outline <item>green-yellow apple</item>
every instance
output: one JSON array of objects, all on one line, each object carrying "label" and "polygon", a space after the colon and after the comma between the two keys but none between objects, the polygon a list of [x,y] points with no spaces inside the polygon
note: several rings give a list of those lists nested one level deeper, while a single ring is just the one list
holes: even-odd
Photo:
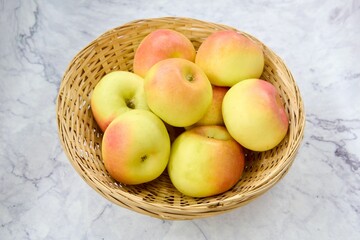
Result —
[{"label": "green-yellow apple", "polygon": [[222,102],[225,95],[229,88],[228,87],[224,87],[212,86],[213,92],[213,97],[212,102],[208,110],[202,118],[197,122],[192,126],[209,125],[224,125],[222,113]]},{"label": "green-yellow apple", "polygon": [[174,30],[168,29],[159,29],[152,32],[143,39],[138,47],[135,52],[133,65],[134,73],[138,74],[139,76],[144,77],[149,69],[156,63],[162,60],[169,58],[183,58],[191,61],[195,60],[196,51],[192,43],[186,36],[179,32]]},{"label": "green-yellow apple", "polygon": [[287,114],[285,110],[284,104],[276,88],[270,83],[264,80],[258,79],[248,79],[238,83],[229,89],[223,100],[223,116],[225,125],[231,136],[244,147],[254,151],[265,151],[273,148],[280,143],[287,133],[289,122]]},{"label": "green-yellow apple", "polygon": [[195,63],[201,67],[207,75],[213,85],[230,87],[242,80],[252,78],[259,78],[263,72],[264,64],[264,57],[262,47],[247,37],[242,34],[232,30],[223,30],[214,33],[205,39],[199,48],[196,56]]},{"label": "green-yellow apple", "polygon": [[168,165],[168,173],[172,183],[180,192],[186,195],[194,197],[205,197],[219,194],[228,190],[236,184],[240,179],[244,170],[245,160],[244,151],[240,144],[235,141],[229,134],[224,126],[208,125],[210,126],[198,126],[184,132],[174,141],[171,148],[170,159]]},{"label": "green-yellow apple", "polygon": [[151,112],[146,110],[137,109],[135,110],[126,112],[113,120],[105,131],[102,142],[102,155],[106,170],[116,180],[122,183],[133,185],[148,182],[155,179],[160,176],[165,169],[169,160],[170,150],[170,140],[165,125],[156,115]]},{"label": "green-yellow apple", "polygon": [[133,73],[125,71],[115,71],[105,75],[98,83],[95,87],[91,97],[91,107],[94,118],[103,132],[111,122],[119,115],[133,109],[142,109],[149,110],[146,101],[144,91],[144,79]]},{"label": "green-yellow apple", "polygon": [[150,109],[158,116],[167,123],[176,127],[182,127],[189,126],[200,120],[209,108],[212,100],[212,86],[204,72],[194,63],[188,60],[179,58],[170,58],[161,61],[154,65],[149,71],[145,78],[145,83],[144,85],[146,100]]}]

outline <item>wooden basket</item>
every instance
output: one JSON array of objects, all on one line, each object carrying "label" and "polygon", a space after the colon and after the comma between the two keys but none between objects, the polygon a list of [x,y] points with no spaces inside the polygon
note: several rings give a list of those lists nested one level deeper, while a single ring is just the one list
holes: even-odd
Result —
[{"label": "wooden basket", "polygon": [[303,136],[305,120],[302,100],[297,86],[289,70],[278,56],[258,40],[246,33],[242,33],[263,47],[265,59],[265,68],[261,78],[274,84],[279,91],[285,103],[290,121],[289,130],[284,140],[275,148],[269,151],[259,153],[255,152],[249,152],[246,157],[246,165],[244,173],[240,181],[230,190],[222,194],[211,197],[201,198],[195,198],[184,196],[175,189],[171,183],[166,171],[157,179],[149,183],[133,186],[128,186],[117,183],[106,172],[101,156],[101,150],[102,132],[94,120],[90,106],[90,98],[93,90],[98,81],[107,73],[117,70],[125,70],[132,71],[134,53],[142,39],[153,30],[161,28],[173,29],[182,33],[192,41],[196,49],[207,36],[216,31],[224,29],[231,29],[240,32],[232,27],[186,18],[165,17],[161,18],[136,20],[106,32],[93,41],[76,55],[69,65],[63,77],[60,87],[57,102],[57,120],[59,137],[63,148],[72,165],[80,175],[90,186],[107,199],[116,204],[140,213],[163,219],[191,219],[212,216],[237,208],[249,202],[271,188],[275,184],[286,174],[293,162]]}]

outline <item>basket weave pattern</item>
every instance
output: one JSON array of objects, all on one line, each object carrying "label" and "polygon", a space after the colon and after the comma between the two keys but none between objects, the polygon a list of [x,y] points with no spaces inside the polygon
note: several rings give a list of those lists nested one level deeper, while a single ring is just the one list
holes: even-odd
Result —
[{"label": "basket weave pattern", "polygon": [[149,183],[133,186],[127,186],[116,182],[109,176],[104,167],[101,156],[101,150],[102,132],[94,120],[90,106],[90,100],[93,89],[98,82],[105,74],[117,70],[132,71],[134,53],[142,39],[153,30],[161,28],[173,29],[182,33],[187,36],[197,49],[205,38],[215,31],[226,29],[238,30],[227,26],[201,21],[195,19],[166,17],[162,18],[137,20],[106,32],[93,41],[76,55],[69,65],[62,79],[57,101],[57,120],[59,137],[63,148],[73,167],[90,186],[107,199],[114,203],[137,212],[163,219],[191,219],[216,215],[239,207],[264,193],[280,180],[289,169],[292,164],[302,139],[305,121],[304,116],[303,103],[297,86],[291,74],[280,58],[256,38],[242,32],[246,36],[262,46],[265,58],[265,67],[261,78],[270,82],[277,88],[285,103],[287,112],[290,120],[289,130],[284,140],[274,149],[262,153],[247,152],[245,171],[240,181],[230,190],[222,194],[211,197],[201,198],[195,198],[184,196],[175,189],[171,183],[166,171],[157,179]]}]

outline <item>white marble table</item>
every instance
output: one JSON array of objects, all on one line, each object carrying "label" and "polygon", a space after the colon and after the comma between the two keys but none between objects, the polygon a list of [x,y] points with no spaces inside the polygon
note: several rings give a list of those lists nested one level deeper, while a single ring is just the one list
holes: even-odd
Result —
[{"label": "white marble table", "polygon": [[[360,239],[360,43],[360,0],[330,1],[302,0],[244,1],[227,0],[219,1],[184,1],[156,0],[152,1],[108,0],[86,1],[0,0],[0,239],[335,239]],[[304,140],[296,159],[288,174],[274,187],[262,196],[243,207],[219,216],[189,221],[164,221],[136,213],[113,204],[100,196],[83,181],[72,167],[62,150],[57,135],[55,103],[62,75],[73,56],[98,35],[110,29],[136,19],[163,16],[182,16],[226,24],[254,35],[275,51],[286,63],[291,70],[300,88],[306,111],[306,128]]]}]

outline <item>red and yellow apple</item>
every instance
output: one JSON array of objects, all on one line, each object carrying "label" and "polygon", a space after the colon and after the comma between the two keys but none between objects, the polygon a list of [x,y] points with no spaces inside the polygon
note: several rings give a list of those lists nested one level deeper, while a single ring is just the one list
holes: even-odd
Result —
[{"label": "red and yellow apple", "polygon": [[199,121],[194,124],[194,126],[207,125],[224,125],[222,113],[222,102],[225,95],[229,88],[228,87],[224,87],[212,86],[213,92],[213,98],[210,106],[208,110],[205,114]]},{"label": "red and yellow apple", "polygon": [[245,158],[243,149],[240,144],[235,141],[229,134],[224,126],[201,126],[195,127],[181,134],[174,142],[171,148],[170,159],[168,165],[168,173],[172,183],[180,192],[186,195],[194,197],[205,197],[219,194],[228,190],[236,184],[241,179],[245,164]]},{"label": "red and yellow apple", "polygon": [[276,88],[270,83],[264,80],[258,79],[250,79],[242,81],[231,87],[224,97],[222,106],[224,122],[227,129],[232,137],[244,147],[254,151],[265,151],[273,148],[280,143],[287,133],[289,122],[287,114],[282,100]]},{"label": "red and yellow apple", "polygon": [[213,33],[203,41],[199,48],[196,56],[195,63],[202,68],[207,75],[210,81],[213,85],[230,87],[242,80],[252,78],[259,78],[263,72],[264,64],[264,55],[261,46],[242,34],[232,30],[224,30]]},{"label": "red and yellow apple", "polygon": [[134,109],[142,109],[149,110],[146,101],[144,91],[144,79],[133,73],[125,71],[115,71],[105,75],[98,83],[95,87],[91,97],[91,107],[94,118],[102,131],[105,131],[107,127],[115,118],[121,114]]},{"label": "red and yellow apple", "polygon": [[156,63],[162,60],[169,58],[183,58],[191,61],[195,60],[196,51],[192,43],[186,36],[181,33],[174,30],[166,29],[159,29],[152,32],[143,39],[140,44],[136,50],[134,57],[133,68],[135,73],[144,78],[150,68]]},{"label": "red and yellow apple", "polygon": [[179,58],[169,58],[159,62],[152,67],[146,76],[144,85],[146,100],[149,107],[154,113],[167,123],[176,127],[183,127],[192,125],[201,119],[207,111],[210,106],[212,99],[212,87],[205,73],[194,63],[188,60]]},{"label": "red and yellow apple", "polygon": [[116,180],[122,183],[129,184],[139,184],[151,181],[160,176],[165,169],[169,160],[170,150],[170,140],[164,123],[155,115],[151,112],[146,110],[133,110],[125,113],[119,116],[110,123],[104,134],[102,142],[102,155],[106,170]]}]

